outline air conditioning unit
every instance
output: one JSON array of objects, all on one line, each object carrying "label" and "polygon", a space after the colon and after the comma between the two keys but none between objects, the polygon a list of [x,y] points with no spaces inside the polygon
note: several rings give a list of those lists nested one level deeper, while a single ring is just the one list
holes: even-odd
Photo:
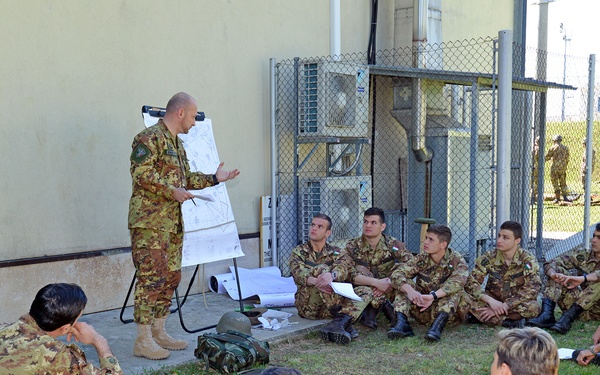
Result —
[{"label": "air conditioning unit", "polygon": [[310,179],[302,179],[300,188],[301,198],[301,211],[302,241],[306,242],[309,238],[310,224],[315,214],[323,213],[332,218],[332,234],[329,238],[330,242],[344,241],[361,235],[364,211],[371,206],[371,176],[347,176],[345,177],[333,177]]},{"label": "air conditioning unit", "polygon": [[369,76],[367,66],[338,62],[317,61],[319,62],[304,61],[300,64],[299,75],[299,87],[298,136],[368,137]]}]

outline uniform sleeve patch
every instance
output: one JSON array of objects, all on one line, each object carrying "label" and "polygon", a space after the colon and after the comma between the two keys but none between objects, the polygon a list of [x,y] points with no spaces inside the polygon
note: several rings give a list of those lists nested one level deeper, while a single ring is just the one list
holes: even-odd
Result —
[{"label": "uniform sleeve patch", "polygon": [[147,146],[142,143],[139,143],[133,150],[131,156],[131,160],[137,163],[140,163],[146,160],[151,154],[151,153]]},{"label": "uniform sleeve patch", "polygon": [[531,270],[533,268],[531,262],[526,262],[524,268],[525,266],[525,270]]}]

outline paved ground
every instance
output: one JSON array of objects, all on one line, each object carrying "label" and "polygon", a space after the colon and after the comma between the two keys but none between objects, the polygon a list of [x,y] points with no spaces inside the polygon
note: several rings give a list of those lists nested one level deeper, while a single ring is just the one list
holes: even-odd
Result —
[{"label": "paved ground", "polygon": [[[136,335],[136,327],[134,323],[123,324],[120,319],[120,309],[81,316],[81,320],[90,324],[108,340],[115,355],[119,360],[123,369],[126,374],[140,374],[145,369],[156,369],[161,367],[179,364],[195,359],[193,352],[196,346],[198,336],[206,332],[215,332],[213,328],[195,333],[188,333],[182,327],[177,313],[172,314],[167,321],[167,331],[175,338],[187,340],[189,344],[187,349],[180,351],[171,351],[170,357],[164,360],[154,361],[133,356],[132,350]],[[189,296],[182,309],[182,314],[185,327],[189,331],[217,324],[220,318],[225,312],[239,310],[239,302],[233,300],[226,294],[217,294],[208,292],[203,295]],[[280,310],[294,314],[289,320],[289,325],[276,331],[269,331],[261,329],[252,329],[253,336],[261,340],[265,340],[271,343],[316,329],[327,322],[323,320],[316,321],[304,319],[299,317],[295,308],[284,308]],[[97,354],[92,346],[81,345],[89,360],[94,363],[98,364]],[[131,319],[133,309],[130,307],[125,310],[124,319]]]}]

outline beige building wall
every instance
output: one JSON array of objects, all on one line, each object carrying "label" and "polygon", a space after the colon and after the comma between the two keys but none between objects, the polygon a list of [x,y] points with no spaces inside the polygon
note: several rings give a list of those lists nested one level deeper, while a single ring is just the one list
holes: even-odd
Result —
[{"label": "beige building wall", "polygon": [[[198,99],[199,107],[212,120],[219,153],[227,168],[239,168],[243,174],[227,184],[239,234],[259,233],[259,196],[270,194],[270,165],[269,58],[283,59],[329,55],[329,0],[282,1],[278,0],[182,0],[174,1],[115,0],[93,1],[67,0],[0,0],[0,42],[2,52],[0,101],[4,120],[0,128],[0,169],[4,173],[0,183],[0,262],[118,248],[123,249],[110,255],[0,268],[0,297],[11,302],[0,309],[0,322],[13,320],[27,310],[36,291],[46,283],[62,281],[81,283],[90,298],[87,313],[120,307],[133,274],[128,246],[127,213],[130,191],[129,158],[133,136],[144,128],[140,111],[142,105],[164,106],[172,94],[184,90]],[[487,22],[489,12],[478,1],[444,0],[444,31],[451,39],[495,35],[498,29],[510,27],[512,9],[506,11],[506,22]],[[341,53],[366,53],[370,23],[370,1],[341,0]],[[380,4],[377,49],[393,49],[394,1]],[[246,256],[238,262],[241,267],[259,267],[259,245],[257,237],[241,241]],[[211,274],[224,272],[232,262],[225,261],[207,265],[193,292],[207,289],[202,282]],[[474,5],[468,19],[460,8],[466,3]],[[485,2],[502,9],[509,1]]]}]

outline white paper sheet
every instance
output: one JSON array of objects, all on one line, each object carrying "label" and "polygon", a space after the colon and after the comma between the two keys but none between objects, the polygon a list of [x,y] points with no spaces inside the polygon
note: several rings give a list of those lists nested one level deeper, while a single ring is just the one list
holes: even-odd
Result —
[{"label": "white paper sheet", "polygon": [[360,297],[354,292],[352,284],[348,283],[334,282],[332,282],[331,285],[333,289],[336,293],[353,300],[362,301],[362,298]]},{"label": "white paper sheet", "polygon": [[559,349],[558,350],[558,354],[560,359],[572,359],[572,355],[575,349],[561,348]]}]

